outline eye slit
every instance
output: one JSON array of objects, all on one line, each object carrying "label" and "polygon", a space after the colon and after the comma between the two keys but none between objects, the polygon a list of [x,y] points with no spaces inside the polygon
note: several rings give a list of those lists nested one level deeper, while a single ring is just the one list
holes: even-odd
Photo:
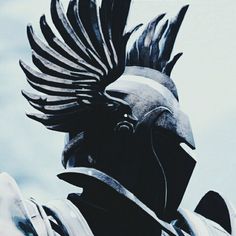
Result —
[{"label": "eye slit", "polygon": [[88,160],[89,164],[93,165],[97,163],[96,162],[92,157],[91,155],[88,155]]},{"label": "eye slit", "polygon": [[190,148],[187,144],[183,143],[180,143],[180,147],[188,154],[194,159],[196,160],[197,159],[196,156],[196,151]]}]

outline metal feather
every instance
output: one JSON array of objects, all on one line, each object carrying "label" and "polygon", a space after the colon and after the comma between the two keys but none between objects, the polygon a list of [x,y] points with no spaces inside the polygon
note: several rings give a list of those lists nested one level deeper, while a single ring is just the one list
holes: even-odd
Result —
[{"label": "metal feather", "polygon": [[27,26],[27,33],[32,51],[32,61],[39,71],[33,69],[25,63],[20,60],[20,65],[27,78],[28,83],[37,91],[46,95],[44,96],[36,95],[22,91],[22,93],[32,107],[41,112],[43,114],[28,114],[29,117],[43,124],[49,129],[63,132],[67,132],[76,129],[89,127],[92,119],[98,111],[109,112],[116,112],[121,114],[132,111],[125,102],[118,98],[112,97],[105,92],[105,88],[120,77],[125,69],[125,59],[126,45],[130,36],[137,28],[137,27],[125,33],[125,28],[130,6],[130,0],[102,0],[101,5],[95,0],[71,0],[66,13],[64,12],[59,0],[51,0],[51,14],[53,23],[61,37],[57,37],[47,22],[44,14],[40,20],[40,26],[45,42],[36,36],[31,25]]},{"label": "metal feather", "polygon": [[173,68],[175,64],[182,54],[181,52],[172,58],[174,59],[170,59],[173,49],[176,38],[183,20],[188,8],[188,5],[182,8],[178,14],[173,20],[169,21],[167,20],[163,25],[159,27],[159,23],[165,15],[163,14],[153,20],[146,26],[141,34],[138,38],[133,44],[128,52],[127,59],[127,66],[137,66],[146,67],[157,70],[169,76],[170,76]]}]

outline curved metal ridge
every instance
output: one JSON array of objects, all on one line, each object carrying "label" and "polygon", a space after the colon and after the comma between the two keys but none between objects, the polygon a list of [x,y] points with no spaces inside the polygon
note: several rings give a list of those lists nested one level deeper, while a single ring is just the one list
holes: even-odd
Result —
[{"label": "curved metal ridge", "polygon": [[165,87],[169,90],[170,90],[177,100],[179,99],[177,89],[172,79],[166,75],[156,70],[151,68],[147,68],[139,66],[127,66],[125,70],[124,74],[131,75],[141,76],[155,81],[159,83]]}]

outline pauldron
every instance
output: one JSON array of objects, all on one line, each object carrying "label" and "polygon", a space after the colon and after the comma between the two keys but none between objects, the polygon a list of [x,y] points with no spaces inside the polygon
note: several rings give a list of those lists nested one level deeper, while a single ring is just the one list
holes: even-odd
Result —
[{"label": "pauldron", "polygon": [[[85,176],[90,179],[93,185],[98,185],[105,194],[110,191],[113,191],[113,195],[122,202],[124,209],[130,212],[134,211],[137,222],[142,221],[143,225],[137,226],[135,235],[143,235],[143,233],[136,233],[140,230],[149,232],[149,227],[159,231],[161,236],[181,236],[186,235],[203,236],[226,236],[235,235],[235,229],[236,212],[230,202],[227,201],[218,194],[214,192],[210,192],[204,196],[196,208],[195,212],[191,212],[185,209],[178,210],[178,218],[170,223],[167,223],[159,219],[151,209],[141,202],[118,182],[105,174],[94,169],[90,176],[87,169],[80,168],[77,168],[66,171],[58,176],[72,184],[78,185],[71,176],[78,175],[78,177]],[[0,216],[1,226],[1,235],[8,236],[18,236],[22,235],[41,236],[67,235],[72,236],[90,236],[94,235],[76,203],[76,198],[80,198],[79,194],[73,194],[66,199],[53,201],[45,205],[38,204],[34,199],[24,200],[15,181],[5,173],[0,174],[0,190],[2,190],[0,205],[1,212]],[[117,206],[113,206],[114,215],[119,214],[120,209],[117,209]],[[158,235],[149,233],[145,235]],[[102,202],[101,212],[104,205]]]}]

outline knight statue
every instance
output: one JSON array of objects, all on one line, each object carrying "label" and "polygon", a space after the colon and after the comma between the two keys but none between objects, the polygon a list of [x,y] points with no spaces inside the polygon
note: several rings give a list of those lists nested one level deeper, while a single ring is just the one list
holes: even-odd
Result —
[{"label": "knight statue", "polygon": [[[40,20],[40,26],[44,40],[38,37],[31,26],[27,26],[27,33],[32,52],[32,60],[38,70],[32,68],[20,60],[20,65],[26,76],[29,84],[41,94],[37,95],[23,91],[23,95],[34,108],[41,112],[37,114],[27,114],[31,119],[40,122],[50,130],[66,133],[66,142],[62,156],[62,161],[65,171],[57,176],[62,180],[83,189],[82,193],[70,193],[66,199],[53,201],[41,206],[35,199],[24,200],[14,180],[5,173],[0,175],[0,188],[4,193],[0,200],[1,214],[1,235],[8,236],[57,236],[155,236],[180,235],[207,236],[236,235],[236,213],[231,204],[217,193],[211,191],[206,194],[193,212],[183,209],[179,207],[196,162],[183,146],[195,149],[194,141],[188,117],[181,110],[176,86],[171,78],[171,71],[182,54],[171,55],[177,35],[187,10],[189,6],[184,6],[174,19],[164,20],[165,14],[159,15],[145,26],[139,25],[128,31],[126,26],[131,0],[71,0],[65,13],[59,0],[51,0],[51,15],[54,28],[54,32],[43,15]],[[133,40],[129,37],[138,29],[142,32]]]}]

